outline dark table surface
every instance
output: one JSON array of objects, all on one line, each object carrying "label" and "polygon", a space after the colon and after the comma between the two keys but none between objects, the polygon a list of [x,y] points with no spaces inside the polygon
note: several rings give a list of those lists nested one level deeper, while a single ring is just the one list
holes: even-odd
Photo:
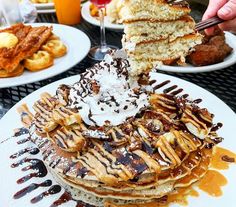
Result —
[{"label": "dark table surface", "polygon": [[[213,93],[222,100],[236,113],[236,64],[232,66],[222,70],[205,73],[186,74],[176,73],[172,73],[160,72],[172,75],[186,80],[196,84]],[[57,80],[81,73],[87,68],[93,65],[95,63],[87,57],[84,60],[66,72],[63,73],[52,78],[30,84],[15,87],[0,89],[0,118],[15,104],[23,98],[32,92],[48,84]],[[92,45],[98,45],[100,36],[99,33],[100,32],[99,27],[93,26],[86,22],[82,20],[81,24],[75,26],[86,33],[89,37],[91,41]],[[106,35],[108,44],[112,44],[121,47],[121,40],[122,34],[121,32],[107,31]],[[39,22],[46,22],[57,23],[56,15],[52,14],[45,14],[39,16],[37,20]],[[201,15],[202,9],[199,5],[196,5],[198,9],[193,15],[197,18]]]}]

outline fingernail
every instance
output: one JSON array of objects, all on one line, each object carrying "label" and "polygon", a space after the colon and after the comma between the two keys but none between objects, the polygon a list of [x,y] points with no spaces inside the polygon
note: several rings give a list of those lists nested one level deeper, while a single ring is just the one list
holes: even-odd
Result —
[{"label": "fingernail", "polygon": [[231,12],[231,8],[227,7],[223,7],[219,12],[223,15],[228,16]]}]

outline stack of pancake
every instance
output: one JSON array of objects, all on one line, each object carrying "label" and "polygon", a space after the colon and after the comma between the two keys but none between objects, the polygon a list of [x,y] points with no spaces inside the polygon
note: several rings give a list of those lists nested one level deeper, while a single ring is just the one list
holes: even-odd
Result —
[{"label": "stack of pancake", "polygon": [[[79,99],[73,99],[71,95],[85,97],[80,101],[87,102],[86,96],[90,93],[96,97],[101,107],[105,98],[110,106],[119,104],[112,93],[110,99],[101,95],[102,86],[97,79],[99,72],[105,76],[110,77],[111,66],[116,69],[117,73],[127,75],[128,67],[125,60],[115,59],[110,62],[99,63],[82,75],[79,81],[85,88],[78,87],[78,83],[71,85],[61,85],[54,96],[44,92],[40,99],[36,101],[33,107],[35,111],[34,116],[25,105],[19,108],[22,119],[30,128],[31,139],[38,147],[43,155],[44,162],[57,180],[71,193],[74,198],[96,206],[120,206],[131,203],[143,206],[147,203],[153,202],[157,204],[159,199],[174,193],[180,188],[186,187],[197,181],[207,172],[212,154],[212,148],[219,142],[212,123],[213,115],[198,106],[193,102],[181,96],[154,93],[149,86],[145,93],[148,97],[148,105],[142,108],[133,116],[126,117],[126,120],[114,126],[108,119],[103,125],[85,124],[85,119],[80,107],[73,107],[72,101],[78,102]],[[144,86],[136,85],[132,96],[133,102],[144,90]],[[88,118],[92,121],[94,116],[90,107]],[[120,111],[116,110],[117,115],[113,114],[114,120]],[[89,106],[94,107],[94,103]],[[77,89],[77,93],[73,92]],[[109,113],[107,110],[107,118]]]},{"label": "stack of pancake", "polygon": [[201,43],[202,36],[194,31],[195,21],[189,16],[190,10],[187,2],[180,0],[124,0],[120,13],[125,29],[124,28],[123,46],[127,52],[130,63],[132,67],[131,72],[133,76],[152,69],[157,64],[170,64],[174,62],[181,64],[185,62],[185,58],[194,46]]},{"label": "stack of pancake", "polygon": [[21,75],[24,71],[24,67],[25,68],[31,71],[36,71],[44,69],[49,67],[54,64],[54,59],[65,55],[67,51],[66,47],[61,41],[59,37],[53,35],[52,31],[52,27],[42,26],[37,27],[33,27],[29,25],[25,25],[20,23],[5,29],[0,30],[0,78],[12,77]]}]

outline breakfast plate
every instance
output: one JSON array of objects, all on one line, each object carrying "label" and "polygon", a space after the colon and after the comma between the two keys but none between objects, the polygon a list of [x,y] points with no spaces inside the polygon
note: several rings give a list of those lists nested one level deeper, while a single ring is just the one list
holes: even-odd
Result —
[{"label": "breakfast plate", "polygon": [[38,11],[39,10],[44,9],[44,10],[47,9],[54,9],[54,3],[52,2],[50,3],[34,3],[34,5]]},{"label": "breakfast plate", "polygon": [[54,9],[40,9],[42,10],[37,10],[37,13],[40,14],[54,13],[56,13],[56,10]]},{"label": "breakfast plate", "polygon": [[[34,82],[42,80],[59,74],[68,70],[78,63],[86,56],[89,51],[91,44],[89,39],[86,34],[79,30],[68,26],[57,24],[37,23],[32,24],[32,26],[53,26],[53,32],[58,36],[59,36],[62,41],[67,47],[68,50],[66,55],[60,58],[56,58],[53,66],[41,71],[35,72],[30,72],[25,70],[24,73],[20,76],[9,78],[0,78],[0,88],[11,87]],[[75,37],[77,38],[70,38]]]},{"label": "breakfast plate", "polygon": [[226,42],[229,46],[233,48],[233,50],[231,54],[227,57],[226,57],[224,61],[216,64],[205,66],[193,66],[189,64],[188,64],[185,66],[171,66],[163,65],[158,67],[157,70],[165,71],[169,72],[184,73],[195,73],[208,72],[223,69],[228,67],[236,63],[236,36],[233,34],[229,32],[225,32]]},{"label": "breakfast plate", "polygon": [[[64,194],[64,190],[60,188],[50,173],[46,173],[45,177],[33,177],[35,170],[30,168],[27,164],[23,164],[18,167],[14,167],[12,164],[25,158],[37,160],[42,159],[42,156],[34,151],[21,151],[21,153],[13,154],[25,148],[32,149],[32,144],[27,141],[27,134],[24,140],[20,140],[17,136],[10,138],[13,133],[13,130],[22,126],[20,118],[17,114],[16,109],[25,102],[31,108],[35,101],[39,99],[41,93],[46,92],[54,94],[57,88],[60,84],[73,84],[79,80],[79,74],[50,84],[34,92],[15,105],[0,121],[0,129],[1,133],[0,140],[0,152],[2,161],[0,169],[1,173],[0,182],[1,187],[0,192],[1,196],[0,201],[2,206],[32,206],[36,207],[45,206],[59,206],[55,204],[60,203],[62,207],[67,207],[82,206],[84,205],[79,205],[74,201],[67,202],[66,197],[59,202],[58,199]],[[157,90],[162,93],[166,89],[176,84],[175,90],[179,88],[185,89],[181,93],[189,94],[192,99],[202,98],[203,100],[200,107],[206,107],[211,112],[215,114],[214,122],[221,122],[224,126],[218,132],[219,136],[224,137],[224,140],[221,145],[226,148],[235,152],[236,150],[236,142],[231,135],[235,127],[236,117],[235,113],[222,101],[214,95],[200,87],[186,81],[167,75],[155,73],[151,73],[151,79],[157,80],[156,84],[159,84],[169,80],[167,84]],[[188,206],[191,207],[203,206],[207,204],[208,207],[220,207],[225,206],[230,207],[234,207],[236,201],[236,197],[232,196],[236,190],[235,184],[236,180],[235,173],[236,169],[236,165],[232,165],[229,170],[222,172],[228,181],[227,185],[223,187],[223,196],[215,198],[208,195],[197,189],[199,193],[199,197],[190,197]],[[28,174],[29,169],[31,173],[31,177],[25,177],[25,182],[21,182],[20,178]],[[173,206],[178,206],[180,205],[174,204]],[[17,179],[20,184],[17,184]],[[30,189],[25,187],[30,186]],[[14,193],[19,192],[18,195]]]},{"label": "breakfast plate", "polygon": [[[82,9],[81,13],[84,20],[91,24],[96,26],[100,26],[100,22],[95,17],[91,16],[90,12],[90,8],[89,10],[91,4],[90,2],[86,2],[82,7]],[[117,24],[109,22],[108,18],[106,17],[105,16],[104,23],[104,24],[107,29],[116,30],[116,31],[118,30],[122,31],[124,28],[125,27],[121,24]]]}]

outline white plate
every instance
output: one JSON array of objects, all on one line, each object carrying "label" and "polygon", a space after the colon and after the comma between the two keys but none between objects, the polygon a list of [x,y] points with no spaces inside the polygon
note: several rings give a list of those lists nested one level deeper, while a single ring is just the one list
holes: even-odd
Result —
[{"label": "white plate", "polygon": [[223,62],[211,65],[198,67],[188,64],[187,66],[171,66],[163,65],[159,67],[158,66],[158,70],[166,71],[168,72],[187,73],[193,73],[208,72],[223,69],[232,65],[236,63],[236,36],[231,33],[225,31],[226,41],[233,49],[233,51],[228,57],[227,56]]},{"label": "white plate", "polygon": [[[1,174],[0,179],[0,195],[5,195],[0,197],[1,206],[6,207],[20,207],[24,206],[31,207],[49,207],[62,193],[51,196],[48,196],[38,203],[33,205],[29,202],[33,197],[45,191],[45,188],[39,188],[36,190],[17,200],[13,199],[12,196],[19,190],[27,186],[33,182],[38,183],[42,182],[47,179],[53,179],[49,173],[46,178],[33,178],[29,181],[20,185],[16,184],[16,180],[24,176],[29,173],[22,172],[20,168],[11,169],[10,165],[15,161],[9,158],[9,156],[27,146],[16,144],[16,138],[13,138],[0,145],[1,164],[0,169]],[[223,147],[236,152],[236,140],[233,133],[235,131],[236,115],[225,103],[209,92],[202,88],[189,82],[170,76],[162,74],[152,73],[151,75],[152,79],[156,79],[158,83],[160,83],[166,80],[172,81],[165,87],[160,90],[160,93],[163,89],[177,84],[179,87],[184,89],[184,93],[188,93],[193,99],[202,98],[203,100],[201,106],[209,109],[209,111],[215,114],[214,122],[221,122],[224,124],[223,128],[218,131],[219,135],[225,138],[222,144]],[[0,120],[0,142],[13,134],[13,129],[21,127],[20,117],[17,115],[16,108],[22,104],[27,103],[31,109],[34,102],[39,98],[41,93],[46,91],[54,95],[57,88],[60,84],[71,84],[79,80],[79,76],[74,76],[66,79],[60,80],[42,88],[34,92],[19,102]],[[235,207],[236,200],[236,196],[232,196],[236,193],[236,165],[232,165],[229,170],[221,172],[228,178],[228,184],[223,189],[223,196],[218,198],[211,197],[199,190],[200,196],[196,198],[189,198],[189,203],[188,207],[196,207],[200,206],[215,207],[220,207],[224,206],[231,207]],[[60,207],[72,207],[76,206],[69,202],[64,205]],[[41,155],[34,155],[39,159]],[[27,155],[18,158],[21,159]]]},{"label": "white plate", "polygon": [[[91,3],[90,2],[86,2],[82,7],[82,11],[81,12],[83,19],[90,23],[91,24],[96,26],[100,26],[100,22],[95,17],[91,16],[89,8]],[[104,22],[105,27],[108,29],[122,31],[124,28],[125,27],[121,24],[116,24],[109,22],[107,17],[105,17]]]},{"label": "white plate", "polygon": [[67,47],[68,51],[66,55],[60,58],[56,58],[53,66],[47,69],[36,72],[30,72],[25,70],[25,71],[21,76],[9,78],[0,78],[0,88],[10,87],[19,85],[26,84],[46,79],[59,74],[71,68],[78,63],[88,54],[91,44],[89,39],[86,34],[79,30],[75,28],[63,25],[55,24],[39,23],[35,23],[31,26],[41,26],[43,25],[48,26],[53,25],[53,32],[60,37]]},{"label": "white plate", "polygon": [[54,3],[35,3],[34,6],[35,6],[37,10],[46,9],[53,9],[54,7]]},{"label": "white plate", "polygon": [[37,13],[40,14],[54,13],[56,13],[56,10],[54,9],[40,9],[42,10],[37,10]]}]

